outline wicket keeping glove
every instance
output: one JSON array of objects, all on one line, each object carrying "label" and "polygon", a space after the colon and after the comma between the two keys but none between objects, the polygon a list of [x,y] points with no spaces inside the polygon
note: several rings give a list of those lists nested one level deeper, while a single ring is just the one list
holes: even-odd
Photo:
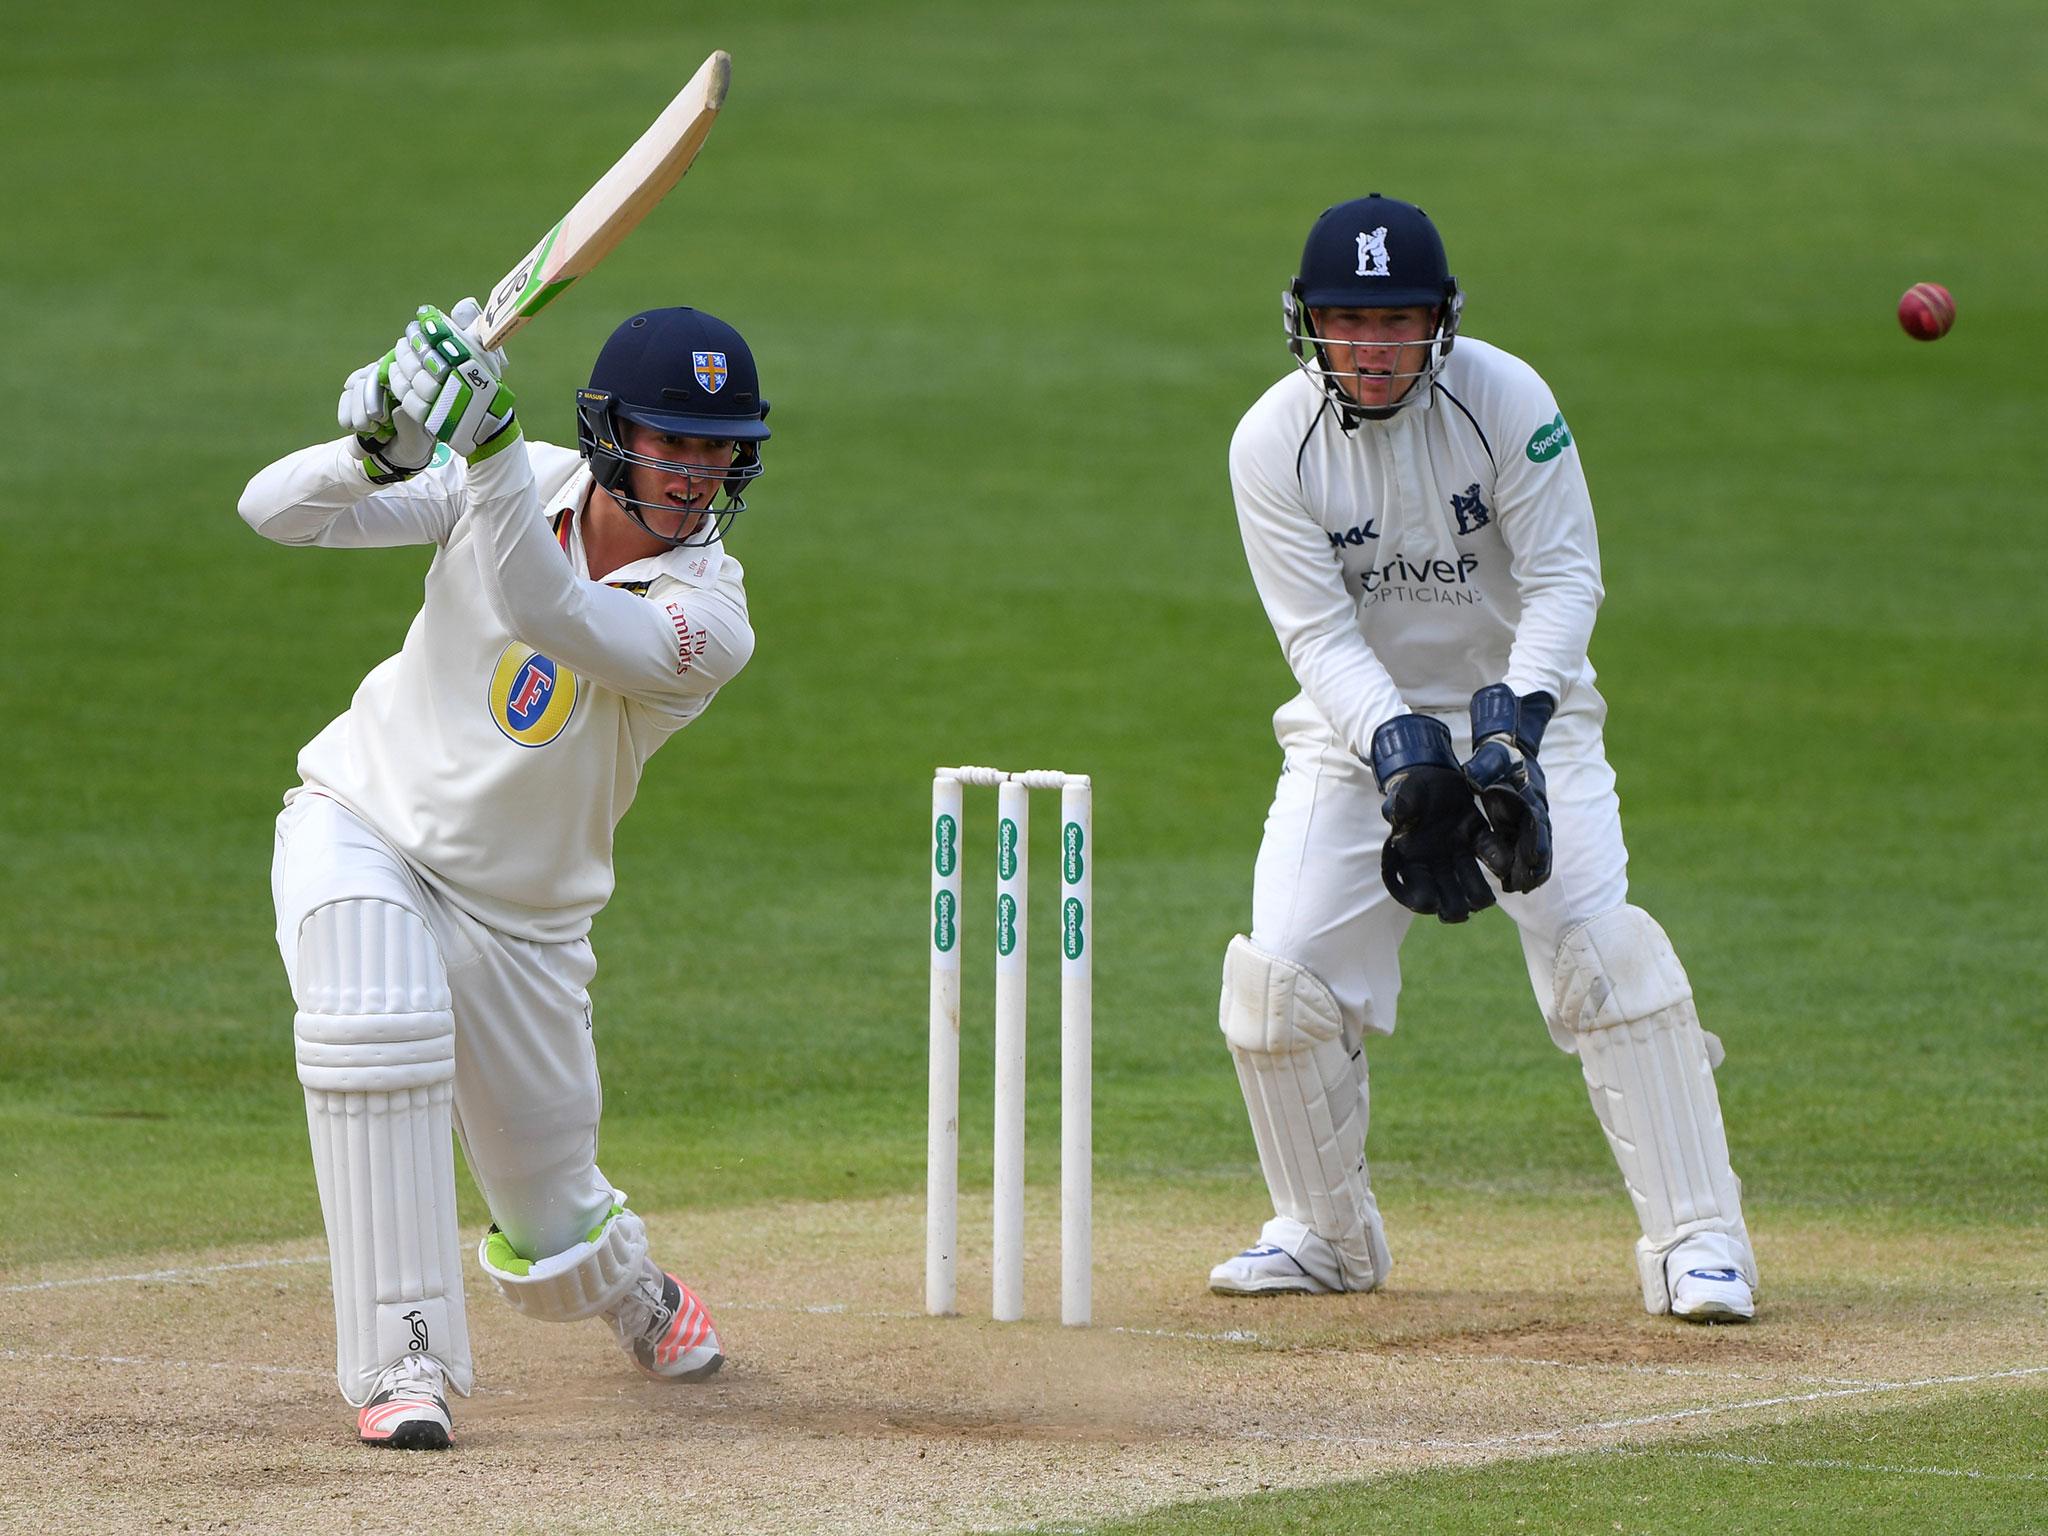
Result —
[{"label": "wicket keeping glove", "polygon": [[1483,811],[1486,824],[1475,841],[1475,854],[1508,893],[1527,893],[1544,884],[1552,870],[1552,839],[1545,778],[1536,758],[1541,738],[1557,702],[1545,691],[1518,697],[1506,683],[1486,686],[1474,694],[1470,705],[1474,751],[1462,770]]},{"label": "wicket keeping glove", "polygon": [[1475,840],[1487,827],[1455,755],[1450,728],[1432,717],[1412,713],[1389,720],[1374,733],[1371,761],[1377,785],[1385,796],[1381,810],[1391,829],[1382,851],[1382,876],[1388,890],[1402,905],[1418,913],[1435,915],[1444,923],[1458,923],[1494,904],[1496,898],[1475,857]]},{"label": "wicket keeping glove", "polygon": [[486,349],[452,317],[431,306],[422,306],[394,351],[389,376],[396,412],[410,417],[435,438],[472,463],[487,458],[518,440],[514,393],[503,383],[504,353]]}]

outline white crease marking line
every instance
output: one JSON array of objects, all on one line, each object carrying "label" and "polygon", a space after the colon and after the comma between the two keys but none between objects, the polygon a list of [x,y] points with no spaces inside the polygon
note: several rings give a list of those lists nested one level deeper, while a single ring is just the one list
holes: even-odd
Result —
[{"label": "white crease marking line", "polygon": [[1472,1363],[1539,1366],[1553,1369],[1603,1373],[1641,1374],[1732,1381],[1750,1380],[1768,1382],[1813,1381],[1826,1386],[1873,1388],[1891,1388],[1903,1385],[1897,1381],[1815,1376],[1799,1371],[1767,1373],[1619,1362],[1573,1361],[1502,1355],[1429,1355],[1413,1357],[1435,1364]]},{"label": "white crease marking line", "polygon": [[1473,1441],[1425,1440],[1424,1446],[1460,1449],[1477,1449],[1558,1439],[1574,1434],[1634,1428],[1707,1416],[1801,1403],[1912,1390],[1938,1386],[1970,1384],[2048,1374],[2048,1365],[1916,1379],[1868,1386],[1845,1387],[1680,1410]]},{"label": "white crease marking line", "polygon": [[63,1352],[40,1352],[0,1349],[0,1360],[30,1363],[58,1363],[100,1365],[137,1365],[161,1368],[248,1372],[286,1376],[303,1376],[330,1380],[333,1371],[237,1361],[232,1367],[220,1362],[189,1361],[140,1356],[92,1355]]},{"label": "white crease marking line", "polygon": [[1938,1387],[2024,1378],[2048,1374],[2046,1365],[1911,1380],[1703,1405],[1698,1407],[1471,1440],[1432,1437],[1416,1441],[1391,1441],[1379,1436],[1351,1436],[1324,1433],[1240,1432],[1237,1438],[1262,1441],[1344,1445],[1365,1448],[1443,1450],[1488,1450],[1562,1439],[1576,1435],[1625,1430],[1770,1407]]},{"label": "white crease marking line", "polygon": [[[308,1377],[331,1382],[335,1376],[331,1369],[286,1366],[240,1361],[232,1363],[213,1361],[195,1361],[143,1356],[93,1355],[65,1352],[39,1352],[0,1348],[0,1361],[28,1363],[54,1363],[102,1366],[143,1366],[155,1369],[180,1369],[227,1373],[247,1371],[260,1374],[294,1377]],[[476,1396],[517,1396],[511,1389],[478,1385],[472,1393]]]},{"label": "white crease marking line", "polygon": [[328,1263],[327,1256],[265,1259],[185,1268],[175,1268],[139,1273],[82,1276],[67,1279],[11,1284],[0,1288],[0,1294],[14,1294],[75,1287],[122,1283],[153,1282],[181,1280],[206,1275]]},{"label": "white crease marking line", "polygon": [[[1319,1346],[1300,1348],[1246,1329],[1207,1332],[1108,1325],[1101,1331],[1132,1337],[1259,1346],[1294,1355],[1310,1354],[1354,1359],[1369,1358],[1440,1365],[1491,1365],[1605,1373],[1687,1377],[1726,1382],[1754,1381],[1772,1383],[1811,1381],[1822,1385],[1885,1390],[1903,1385],[1895,1381],[1817,1376],[1803,1372],[1763,1373],[1615,1362],[1578,1362],[1507,1355],[1371,1354]],[[914,1311],[859,1310],[846,1303],[821,1304],[724,1302],[717,1311],[840,1315],[878,1321],[923,1322],[930,1315]]]},{"label": "white crease marking line", "polygon": [[[896,1310],[860,1310],[846,1303],[811,1304],[762,1302],[723,1302],[715,1309],[720,1312],[792,1313],[819,1316],[844,1316],[869,1320],[916,1322],[924,1321],[930,1314]],[[1197,1342],[1243,1343],[1263,1343],[1261,1336],[1248,1331],[1234,1330],[1216,1333],[1140,1328],[1112,1324],[1101,1331],[1135,1337],[1165,1338]]]},{"label": "white crease marking line", "polygon": [[1726,1462],[1757,1466],[1875,1473],[1890,1476],[1922,1476],[2002,1482],[2048,1482],[2048,1473],[1999,1473],[1966,1468],[1924,1467],[1866,1463],[1824,1458],[1776,1458],[1710,1451],[1676,1451],[1667,1453],[1694,1459]]},{"label": "white crease marking line", "polygon": [[1134,1337],[1164,1338],[1196,1342],[1209,1342],[1239,1344],[1264,1344],[1269,1342],[1258,1334],[1247,1330],[1228,1330],[1220,1333],[1138,1328],[1118,1325],[1110,1327],[1107,1331]]}]

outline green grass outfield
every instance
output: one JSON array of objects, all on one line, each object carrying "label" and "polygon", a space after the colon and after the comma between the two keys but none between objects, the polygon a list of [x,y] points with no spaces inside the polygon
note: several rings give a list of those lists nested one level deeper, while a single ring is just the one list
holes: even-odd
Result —
[{"label": "green grass outfield", "polygon": [[[1222,464],[1235,418],[1284,367],[1277,299],[1315,212],[1367,189],[1416,198],[1438,218],[1469,296],[1466,331],[1531,358],[1559,395],[1591,476],[1610,594],[1594,641],[1640,901],[1670,929],[1729,1057],[1721,1093],[1757,1227],[1783,1212],[1882,1229],[2023,1229],[2048,1216],[2044,1046],[2048,528],[2039,481],[2048,32],[2019,0],[1924,6],[1741,2],[1690,17],[1642,6],[1032,5],[617,5],[576,31],[556,6],[510,4],[428,27],[416,7],[208,7],[210,19],[88,0],[11,21],[0,76],[10,234],[0,245],[0,605],[8,662],[0,756],[0,1265],[304,1236],[318,1227],[267,895],[270,824],[297,751],[405,631],[426,552],[318,556],[263,544],[233,514],[241,484],[269,458],[330,433],[337,385],[422,303],[489,285],[593,179],[712,45],[736,55],[732,102],[677,200],[514,344],[529,435],[572,434],[571,391],[614,320],[651,303],[697,302],[742,326],[774,405],[768,473],[736,532],[760,644],[749,672],[654,762],[620,842],[619,895],[597,928],[606,1168],[651,1209],[907,1192],[923,1180],[923,833],[929,771],[940,760],[1072,766],[1097,782],[1097,1169],[1102,1182],[1160,1191],[1258,1176],[1213,1008],[1222,945],[1248,921],[1250,868],[1277,759],[1265,718],[1292,688],[1244,568]],[[1472,1199],[1622,1199],[1574,1068],[1547,1044],[1504,918],[1412,937],[1400,1036],[1375,1050],[1374,1163],[1383,1190]],[[2039,1413],[2039,1389],[1880,1416],[1912,1433],[1866,1457],[1822,1426],[1790,1430],[1783,1467],[1715,1466],[1716,1505],[1762,1528],[1795,1488],[1836,1496],[1804,1461],[1917,1464],[1916,1434],[1968,1467],[1981,1442],[1943,1427]],[[1502,1529],[1488,1501],[1550,1500],[1565,1461],[1405,1479],[1416,1530]],[[1657,1476],[1669,1452],[1600,1460],[1600,1528],[1688,1529],[1707,1475]],[[1956,292],[1959,328],[1935,347],[1908,342],[1890,316],[1898,292],[1931,277]],[[969,940],[986,931],[989,804],[972,801]],[[1040,943],[1033,1084],[1053,1085],[1052,946]],[[1860,1529],[1907,1529],[1953,1486],[1855,1507]],[[1345,1493],[1274,1501],[1285,1529],[1344,1529]],[[966,1139],[986,1135],[987,1059],[968,1052]],[[1055,1094],[1033,1105],[1034,1176],[1052,1174]]]}]

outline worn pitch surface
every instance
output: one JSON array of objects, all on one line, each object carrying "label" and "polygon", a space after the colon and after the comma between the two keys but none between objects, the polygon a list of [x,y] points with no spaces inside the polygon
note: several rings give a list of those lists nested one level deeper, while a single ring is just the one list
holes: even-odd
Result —
[{"label": "worn pitch surface", "polygon": [[[634,1374],[599,1324],[553,1328],[516,1317],[471,1280],[479,1393],[454,1405],[458,1446],[444,1457],[363,1448],[333,1385],[325,1260],[320,1246],[166,1256],[95,1270],[16,1271],[0,1287],[0,1419],[15,1453],[0,1466],[0,1529],[400,1530],[423,1517],[442,1530],[953,1531],[1100,1518],[1177,1500],[1371,1476],[1393,1470],[1622,1445],[1937,1393],[1973,1381],[2044,1370],[2031,1281],[2048,1259],[2048,1236],[1927,1237],[1777,1225],[1757,1234],[1766,1277],[1763,1320],[1747,1328],[1694,1328],[1639,1312],[1624,1238],[1607,1219],[1398,1209],[1395,1289],[1374,1297],[1224,1300],[1200,1288],[1222,1233],[1257,1213],[1176,1201],[1174,1220],[1120,1192],[1098,1211],[1097,1327],[1058,1327],[1053,1209],[1033,1207],[1029,1322],[921,1316],[921,1208],[905,1199],[764,1208],[653,1221],[657,1242],[713,1306],[731,1359],[708,1386],[657,1385]],[[963,1261],[962,1307],[985,1311],[987,1271]],[[986,1229],[986,1206],[962,1210],[970,1251]]]}]

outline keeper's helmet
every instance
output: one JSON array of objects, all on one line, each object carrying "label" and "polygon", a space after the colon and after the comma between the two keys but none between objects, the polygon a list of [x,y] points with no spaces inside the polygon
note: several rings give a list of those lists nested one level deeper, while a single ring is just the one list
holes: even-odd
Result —
[{"label": "keeper's helmet", "polygon": [[[1429,389],[1453,347],[1464,297],[1448,266],[1442,239],[1428,215],[1416,205],[1375,194],[1327,208],[1313,226],[1304,245],[1299,272],[1282,298],[1286,341],[1297,363],[1336,402],[1348,426],[1360,418],[1388,418]],[[1341,388],[1342,372],[1332,367],[1323,339],[1315,335],[1312,308],[1401,308],[1430,307],[1437,314],[1425,368],[1409,377],[1409,386],[1388,407],[1368,410],[1357,405]]]},{"label": "keeper's helmet", "polygon": [[[670,546],[716,543],[745,506],[744,487],[762,473],[760,446],[770,435],[752,352],[734,327],[702,311],[680,307],[651,310],[631,317],[616,329],[597,356],[588,386],[577,391],[578,445],[596,480],[641,528]],[[669,506],[637,500],[629,494],[629,469],[635,464],[666,470],[689,470],[722,479],[722,502],[716,498],[699,526],[682,539],[661,535],[648,525],[643,512],[674,510]],[[630,452],[624,442],[626,423],[635,423],[678,436],[733,441],[737,447],[730,465],[691,465]]]}]

